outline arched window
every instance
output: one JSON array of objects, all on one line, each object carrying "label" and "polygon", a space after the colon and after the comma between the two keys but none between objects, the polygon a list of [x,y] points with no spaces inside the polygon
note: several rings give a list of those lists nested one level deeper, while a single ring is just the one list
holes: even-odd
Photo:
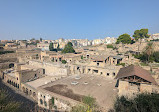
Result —
[{"label": "arched window", "polygon": [[35,74],[34,78],[38,77],[37,76],[37,74]]},{"label": "arched window", "polygon": [[33,91],[33,97],[37,96],[36,95],[35,91],[34,93]]},{"label": "arched window", "polygon": [[40,99],[40,104],[43,105],[43,101],[44,100]]},{"label": "arched window", "polygon": [[33,94],[32,93],[32,90],[30,90],[29,95]]},{"label": "arched window", "polygon": [[9,68],[15,67],[14,66],[14,64],[12,62],[10,65],[9,63]]},{"label": "arched window", "polygon": [[45,69],[43,69],[43,74],[45,74]]},{"label": "arched window", "polygon": [[26,88],[26,93],[28,96],[28,88]]},{"label": "arched window", "polygon": [[44,104],[47,108],[47,104],[46,101],[44,101]]}]

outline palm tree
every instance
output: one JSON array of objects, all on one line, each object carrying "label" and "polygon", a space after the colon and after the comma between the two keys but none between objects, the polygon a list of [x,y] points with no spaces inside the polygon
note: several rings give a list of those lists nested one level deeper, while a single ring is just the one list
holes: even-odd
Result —
[{"label": "palm tree", "polygon": [[153,47],[153,43],[151,42],[149,42],[146,47],[144,51],[144,55],[145,54],[147,58],[147,62],[149,62],[150,61],[150,57],[153,53],[154,49]]}]

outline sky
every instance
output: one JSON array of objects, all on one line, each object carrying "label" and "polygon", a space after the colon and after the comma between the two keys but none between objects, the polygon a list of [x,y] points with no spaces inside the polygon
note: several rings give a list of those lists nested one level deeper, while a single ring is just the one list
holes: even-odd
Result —
[{"label": "sky", "polygon": [[54,40],[59,38],[70,39],[86,39],[86,38],[90,40],[108,37],[117,37],[123,33],[127,33],[132,36],[135,30],[143,28],[149,28],[149,34],[159,33],[159,0],[0,0],[0,40],[14,39],[21,39],[19,40],[35,38],[39,39],[40,37],[44,39],[49,39]]}]

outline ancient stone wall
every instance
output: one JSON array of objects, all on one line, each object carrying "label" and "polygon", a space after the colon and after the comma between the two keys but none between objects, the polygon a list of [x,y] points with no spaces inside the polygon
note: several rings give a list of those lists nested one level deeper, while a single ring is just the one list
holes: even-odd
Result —
[{"label": "ancient stone wall", "polygon": [[64,75],[64,76],[68,75],[68,69],[64,67],[63,67],[60,65],[54,65],[53,63],[49,63],[36,61],[29,61],[29,65],[35,66],[41,68],[45,69],[45,74],[49,75],[49,76]]}]

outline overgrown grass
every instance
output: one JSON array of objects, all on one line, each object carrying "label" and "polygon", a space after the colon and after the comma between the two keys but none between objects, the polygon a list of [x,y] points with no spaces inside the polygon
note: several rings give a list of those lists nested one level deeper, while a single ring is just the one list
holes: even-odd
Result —
[{"label": "overgrown grass", "polygon": [[112,44],[108,44],[107,47],[108,48],[114,48]]},{"label": "overgrown grass", "polygon": [[82,100],[83,105],[81,104],[77,105],[72,108],[71,112],[101,112],[96,102],[96,99],[90,96],[84,96]]},{"label": "overgrown grass", "polygon": [[149,65],[143,62],[141,62],[140,65],[143,66],[147,66]]},{"label": "overgrown grass", "polygon": [[125,66],[125,63],[118,63],[120,64],[116,64],[116,66],[123,65],[121,66]]}]

